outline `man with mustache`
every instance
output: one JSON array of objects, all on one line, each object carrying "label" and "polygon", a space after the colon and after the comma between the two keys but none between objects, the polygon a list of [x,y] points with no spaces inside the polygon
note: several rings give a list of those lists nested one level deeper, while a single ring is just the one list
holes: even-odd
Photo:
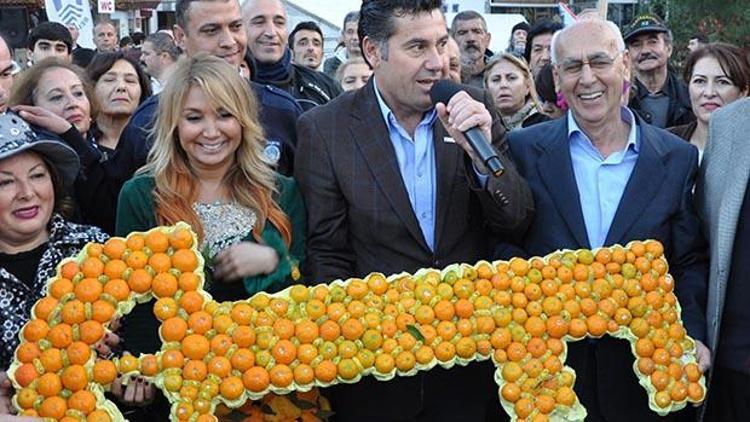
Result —
[{"label": "man with mustache", "polygon": [[687,124],[694,120],[687,86],[680,79],[676,73],[669,68],[669,59],[673,51],[672,38],[671,32],[658,17],[651,15],[644,15],[639,17],[626,29],[624,38],[633,61],[633,70],[636,76],[634,86],[635,92],[629,103],[630,108],[636,111],[647,122],[655,126],[663,128]]},{"label": "man with mustache", "polygon": [[461,75],[463,83],[472,86],[480,88],[484,88],[484,73],[486,61],[493,54],[488,49],[491,38],[491,34],[487,30],[486,22],[483,16],[477,12],[472,10],[459,12],[454,18],[451,27],[451,34],[459,46],[461,59]]},{"label": "man with mustache", "polygon": [[261,83],[269,84],[279,88],[291,94],[297,100],[304,110],[327,103],[342,92],[340,85],[334,80],[322,73],[292,62],[292,51],[287,46],[289,35],[287,24],[287,14],[284,6],[280,0],[246,0],[242,6],[243,17],[247,30],[248,48],[251,52],[256,62],[256,80]]}]

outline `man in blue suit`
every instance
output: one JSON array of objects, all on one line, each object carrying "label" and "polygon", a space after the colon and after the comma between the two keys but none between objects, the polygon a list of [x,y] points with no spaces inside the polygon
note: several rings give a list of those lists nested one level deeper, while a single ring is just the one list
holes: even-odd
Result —
[{"label": "man in blue suit", "polygon": [[[558,249],[596,248],[641,239],[657,239],[663,243],[688,333],[696,340],[701,363],[709,362],[707,349],[703,344],[706,338],[705,315],[707,266],[704,241],[700,232],[700,223],[693,208],[692,188],[698,162],[698,149],[666,132],[647,124],[626,107],[621,106],[625,83],[630,78],[630,59],[619,30],[612,24],[599,19],[576,22],[555,35],[552,47],[552,59],[557,87],[564,95],[571,109],[565,117],[509,134],[510,149],[520,172],[527,180],[532,190],[536,209],[535,218],[524,236],[514,245],[501,245],[497,252],[504,258],[517,253],[542,256]],[[588,414],[587,421],[641,421],[661,419],[649,409],[646,391],[639,385],[632,368],[633,355],[627,342],[606,336],[597,340],[586,340],[570,344],[567,362],[578,373],[575,389]]]}]

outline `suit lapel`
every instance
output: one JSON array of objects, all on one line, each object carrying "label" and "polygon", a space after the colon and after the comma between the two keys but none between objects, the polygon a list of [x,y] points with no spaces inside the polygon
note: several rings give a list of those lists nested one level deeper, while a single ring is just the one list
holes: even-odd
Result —
[{"label": "suit lapel", "polygon": [[660,151],[657,149],[659,140],[658,134],[653,133],[653,129],[639,121],[641,133],[641,142],[639,155],[632,173],[625,188],[605,241],[605,245],[611,245],[617,243],[622,243],[627,239],[626,234],[636,221],[643,216],[644,210],[659,191],[666,176],[666,171]]},{"label": "suit lapel", "polygon": [[377,187],[387,199],[396,213],[402,221],[408,231],[425,249],[429,250],[410,203],[386,124],[384,120],[376,97],[372,80],[357,93],[359,97],[355,103],[357,105],[352,112],[351,134],[361,153],[371,173]]},{"label": "suit lapel", "polygon": [[433,131],[433,137],[436,165],[437,188],[435,205],[437,214],[435,224],[435,249],[438,249],[441,241],[442,233],[444,229],[450,204],[455,177],[457,173],[457,168],[463,156],[463,150],[455,144],[444,142],[444,137],[448,136],[439,119],[437,116]]},{"label": "suit lapel", "polygon": [[589,242],[581,207],[579,194],[573,169],[567,132],[567,119],[559,119],[556,130],[551,132],[547,137],[542,155],[538,161],[537,169],[555,206],[573,235],[577,243],[583,247],[589,247]]}]

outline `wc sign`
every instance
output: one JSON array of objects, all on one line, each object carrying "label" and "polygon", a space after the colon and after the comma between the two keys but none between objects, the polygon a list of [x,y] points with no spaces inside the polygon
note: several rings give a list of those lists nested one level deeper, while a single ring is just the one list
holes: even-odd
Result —
[{"label": "wc sign", "polygon": [[98,13],[103,14],[110,14],[115,12],[115,0],[98,0]]}]

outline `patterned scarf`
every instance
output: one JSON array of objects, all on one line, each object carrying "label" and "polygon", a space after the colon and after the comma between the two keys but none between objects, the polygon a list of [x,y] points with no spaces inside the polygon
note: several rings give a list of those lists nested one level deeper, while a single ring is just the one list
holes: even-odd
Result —
[{"label": "patterned scarf", "polygon": [[504,126],[505,126],[506,130],[510,131],[522,128],[522,125],[525,119],[534,114],[538,113],[538,109],[537,109],[532,101],[527,101],[524,105],[519,111],[514,114],[510,116],[501,116],[502,121]]}]

